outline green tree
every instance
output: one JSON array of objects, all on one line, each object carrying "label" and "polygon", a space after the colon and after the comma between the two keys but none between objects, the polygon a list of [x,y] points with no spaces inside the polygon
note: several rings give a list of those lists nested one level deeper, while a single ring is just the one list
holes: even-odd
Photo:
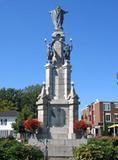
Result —
[{"label": "green tree", "polygon": [[8,100],[7,99],[3,100],[0,99],[0,112],[2,112],[11,110],[15,110],[16,108],[15,104]]},{"label": "green tree", "polygon": [[[36,104],[37,98],[40,93],[41,89],[41,86],[37,84],[38,85],[34,85],[26,87],[23,89],[18,89],[10,88],[6,89],[4,88],[0,89],[0,100],[4,102],[1,103],[1,109],[3,104],[3,108],[2,111],[10,110],[15,109],[18,111],[21,111],[24,106],[27,105],[30,109],[31,111],[36,112],[37,107]],[[6,103],[6,107],[4,107],[3,103]]]},{"label": "green tree", "polygon": [[16,120],[16,123],[13,123],[12,127],[13,127],[16,133],[20,133],[20,136],[21,140],[25,141],[24,140],[27,132],[25,130],[24,125],[24,121],[28,119],[29,118],[34,118],[35,116],[35,114],[34,113],[30,111],[29,107],[25,106],[24,106],[22,110],[19,114]]},{"label": "green tree", "polygon": [[[21,90],[17,90],[12,88],[8,88],[8,89],[3,88],[1,89],[0,90],[0,100],[7,101],[13,104],[14,104],[14,109],[19,111],[21,108],[21,104],[22,98],[21,100],[22,91]],[[6,110],[11,110],[13,109],[9,107],[11,106],[6,105],[6,108],[9,108]]]},{"label": "green tree", "polygon": [[[116,75],[116,79],[118,80],[118,72]],[[118,86],[118,81],[116,82],[117,84]]]},{"label": "green tree", "polygon": [[3,88],[1,89],[0,90],[0,100],[5,100],[6,98],[6,90],[7,89]]},{"label": "green tree", "polygon": [[37,110],[37,108],[36,104],[37,98],[41,91],[41,86],[39,85],[31,85],[33,86],[29,86],[27,87],[22,90],[23,94],[22,101],[23,101],[23,105],[25,105],[29,106],[30,110],[34,112],[38,111]]}]

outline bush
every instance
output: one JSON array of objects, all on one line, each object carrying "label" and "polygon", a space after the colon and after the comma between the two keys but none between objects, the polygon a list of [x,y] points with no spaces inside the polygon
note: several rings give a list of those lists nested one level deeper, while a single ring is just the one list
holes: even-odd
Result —
[{"label": "bush", "polygon": [[114,155],[114,159],[112,160],[118,160],[118,146],[113,148]]},{"label": "bush", "polygon": [[0,159],[3,160],[43,160],[43,155],[41,151],[36,148],[31,146],[27,146],[23,144],[16,141],[17,140],[4,139],[0,139]]},{"label": "bush", "polygon": [[115,148],[117,146],[118,148],[118,139],[114,139],[112,143]]},{"label": "bush", "polygon": [[104,154],[101,148],[101,146],[97,146],[93,144],[88,144],[90,145],[83,145],[83,146],[79,148],[75,148],[74,151],[74,156],[76,160],[103,160]]},{"label": "bush", "polygon": [[94,140],[89,141],[87,145],[83,145],[79,147],[74,148],[73,153],[75,159],[78,160],[117,160],[118,158],[118,146],[114,147],[113,144],[112,140],[102,139],[103,140],[98,140],[92,139]]}]

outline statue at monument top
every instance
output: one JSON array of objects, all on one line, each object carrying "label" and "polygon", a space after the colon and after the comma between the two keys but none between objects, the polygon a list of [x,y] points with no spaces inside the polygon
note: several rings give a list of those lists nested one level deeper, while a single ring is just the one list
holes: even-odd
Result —
[{"label": "statue at monument top", "polygon": [[57,8],[49,12],[51,14],[52,20],[52,21],[54,25],[55,30],[63,30],[63,27],[62,27],[64,19],[64,14],[68,13],[68,12],[63,10],[59,5]]}]

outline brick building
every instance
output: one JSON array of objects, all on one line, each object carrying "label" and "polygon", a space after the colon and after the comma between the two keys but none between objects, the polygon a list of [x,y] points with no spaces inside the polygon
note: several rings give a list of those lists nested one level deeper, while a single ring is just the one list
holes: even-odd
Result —
[{"label": "brick building", "polygon": [[99,136],[101,135],[101,131],[104,130],[106,125],[110,125],[116,123],[118,123],[118,101],[102,101],[96,100],[96,101],[87,106],[86,108],[82,110],[82,117],[84,120],[92,125],[92,130],[91,130],[94,135],[95,136]]}]

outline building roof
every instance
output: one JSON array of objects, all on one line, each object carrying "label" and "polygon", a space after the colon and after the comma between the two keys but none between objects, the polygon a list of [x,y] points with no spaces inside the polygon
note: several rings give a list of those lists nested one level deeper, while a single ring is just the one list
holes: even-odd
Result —
[{"label": "building roof", "polygon": [[16,110],[13,110],[5,112],[0,112],[0,117],[8,117],[11,116],[9,117],[13,116],[13,117],[18,115],[18,112]]}]

